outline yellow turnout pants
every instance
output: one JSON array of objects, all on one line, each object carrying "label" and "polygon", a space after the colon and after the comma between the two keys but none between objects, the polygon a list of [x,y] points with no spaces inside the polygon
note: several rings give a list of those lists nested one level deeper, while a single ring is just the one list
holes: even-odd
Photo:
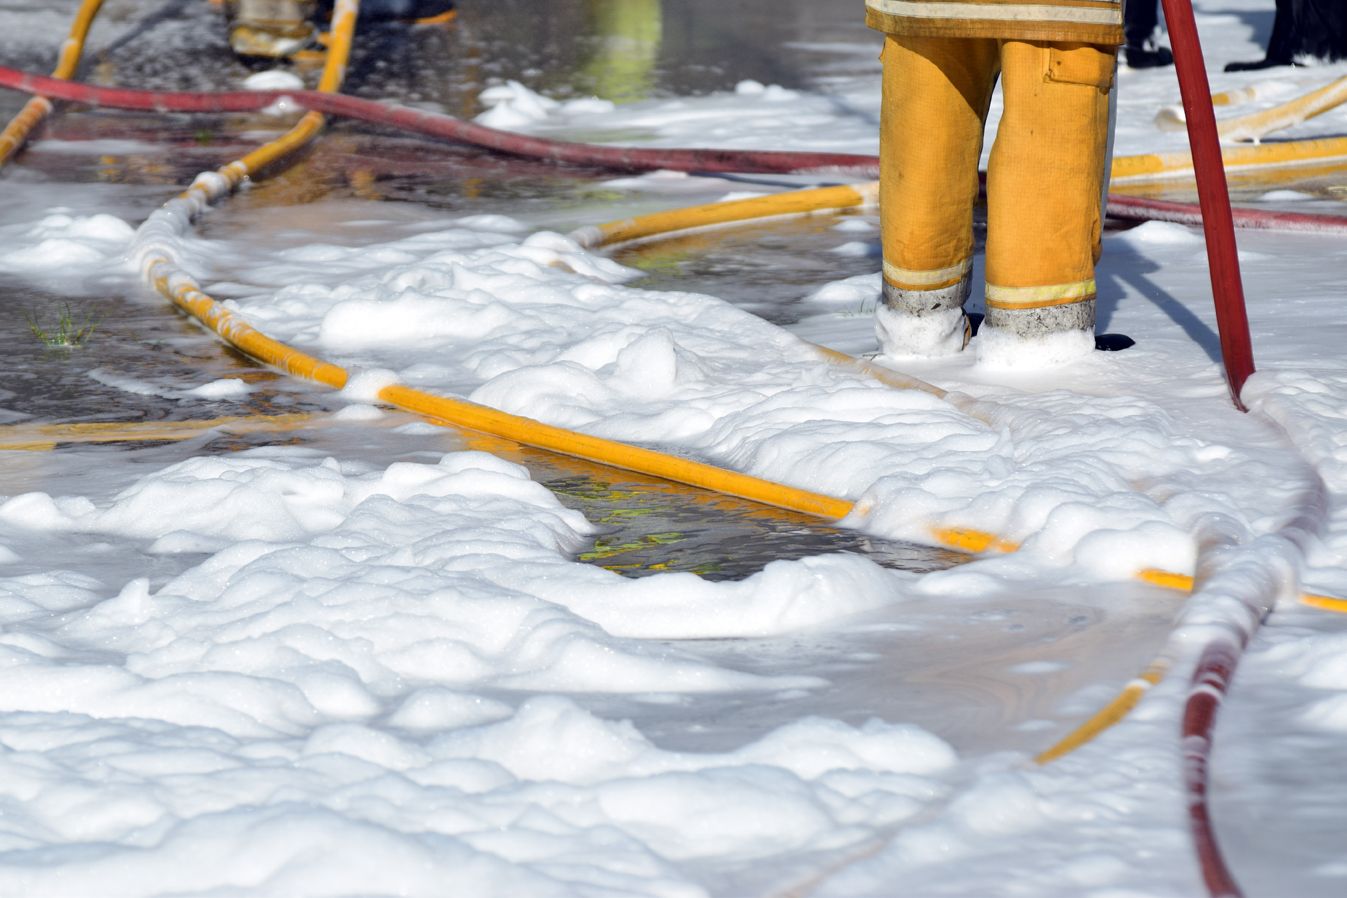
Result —
[{"label": "yellow turnout pants", "polygon": [[1088,335],[1093,346],[1095,266],[1100,250],[1102,179],[1107,136],[1108,98],[1115,63],[1113,49],[1086,44],[1059,44],[991,39],[888,35],[885,42],[881,131],[881,204],[885,316],[890,339],[898,350],[930,355],[963,348],[962,306],[969,293],[973,245],[972,222],[987,113],[998,74],[1003,82],[1003,110],[988,164],[988,233],[986,247],[986,329],[1022,340],[1065,331]]}]

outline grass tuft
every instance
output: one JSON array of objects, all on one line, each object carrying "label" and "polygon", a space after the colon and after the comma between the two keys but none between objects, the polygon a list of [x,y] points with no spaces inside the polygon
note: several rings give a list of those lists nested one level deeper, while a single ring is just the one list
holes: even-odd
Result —
[{"label": "grass tuft", "polygon": [[37,339],[50,349],[70,349],[82,346],[93,335],[98,323],[95,315],[91,313],[79,320],[68,303],[64,304],[54,327],[50,328],[44,326],[33,312],[26,313],[25,317],[31,331]]}]

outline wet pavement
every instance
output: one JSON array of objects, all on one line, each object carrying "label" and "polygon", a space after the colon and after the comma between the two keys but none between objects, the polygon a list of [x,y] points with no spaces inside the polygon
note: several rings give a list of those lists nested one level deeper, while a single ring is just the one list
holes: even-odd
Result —
[{"label": "wet pavement", "polygon": [[[800,42],[854,41],[867,34],[850,0],[744,4],[731,15],[707,0],[576,0],[539,4],[532,0],[505,0],[488,4],[465,3],[456,22],[446,27],[362,26],[345,89],[362,97],[392,97],[469,117],[483,111],[476,98],[487,85],[515,78],[554,98],[598,95],[618,102],[729,90],[745,78],[797,88],[846,71],[809,66],[834,57],[800,52]],[[132,280],[111,276],[97,284],[41,285],[0,272],[0,340],[6,347],[0,423],[151,422],[324,411],[325,392],[276,374],[235,353]],[[620,214],[603,172],[510,159],[410,138],[347,122],[333,129],[297,163],[225,202],[196,226],[202,238],[244,241],[261,213],[274,222],[310,203],[379,202],[442,217],[488,211],[563,230]],[[955,554],[873,539],[799,515],[515,447],[497,448],[525,464],[568,505],[580,509],[603,531],[583,559],[635,577],[663,571],[692,571],[710,579],[744,578],[772,560],[848,550],[906,570],[931,570],[964,560]],[[56,114],[4,179],[19,189],[0,225],[45,211],[58,184],[74,215],[106,211],[135,223],[196,175],[257,145],[256,121],[248,116],[167,116],[96,110],[69,110]],[[866,270],[868,260],[800,252],[835,220],[823,217],[706,237],[666,241],[621,251],[618,260],[649,273],[640,286],[712,291],[778,323],[794,320],[790,308],[810,287]],[[218,12],[206,3],[172,0],[156,7],[109,0],[85,53],[87,77],[98,83],[180,89],[217,89],[247,76],[249,67],[228,53]],[[169,447],[130,439],[79,453],[128,452],[169,459],[177,452],[225,452],[292,439],[274,434],[220,435]],[[32,328],[52,330],[66,314],[94,329],[78,347],[45,346]],[[189,387],[225,377],[246,382],[249,392],[227,399],[194,399]],[[51,65],[25,43],[12,62],[43,71]],[[359,236],[321,233],[307,219],[289,230],[343,243]],[[0,96],[0,115],[13,114],[22,98]],[[70,465],[59,465],[64,489],[72,486]],[[314,69],[296,69],[312,81]]]}]

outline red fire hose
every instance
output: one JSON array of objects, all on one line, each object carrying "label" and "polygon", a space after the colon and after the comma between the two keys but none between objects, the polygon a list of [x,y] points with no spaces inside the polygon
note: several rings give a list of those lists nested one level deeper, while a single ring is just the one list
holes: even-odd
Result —
[{"label": "red fire hose", "polygon": [[1164,15],[1174,53],[1198,191],[1222,354],[1233,403],[1242,411],[1247,411],[1240,397],[1241,388],[1254,370],[1251,342],[1234,234],[1234,226],[1209,84],[1190,0],[1162,0]]},{"label": "red fire hose", "polygon": [[284,91],[173,92],[98,87],[0,67],[0,87],[96,106],[160,112],[247,112],[260,110],[286,98],[308,110],[362,120],[506,154],[555,162],[636,171],[667,169],[716,173],[793,173],[832,171],[874,176],[878,160],[867,155],[779,151],[621,147],[558,141],[503,131],[444,115],[350,96],[306,90]]},{"label": "red fire hose", "polygon": [[1218,640],[1208,644],[1200,657],[1185,706],[1181,729],[1185,789],[1188,801],[1190,830],[1203,880],[1212,898],[1239,898],[1242,893],[1227,866],[1219,846],[1211,818],[1208,800],[1209,765],[1217,713],[1228,690],[1240,657],[1247,643],[1247,633],[1236,641]]},{"label": "red fire hose", "polygon": [[[1235,228],[1243,230],[1269,230],[1310,233],[1347,235],[1347,216],[1231,207],[1232,218]],[[1196,226],[1204,225],[1202,208],[1196,204],[1167,201],[1114,194],[1110,194],[1108,200],[1108,217],[1127,220],[1164,221]]]}]

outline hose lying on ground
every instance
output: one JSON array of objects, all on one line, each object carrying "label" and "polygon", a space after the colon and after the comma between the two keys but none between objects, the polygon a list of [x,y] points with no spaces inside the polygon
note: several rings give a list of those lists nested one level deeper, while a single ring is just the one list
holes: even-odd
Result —
[{"label": "hose lying on ground", "polygon": [[[352,97],[311,91],[170,92],[97,87],[0,67],[0,87],[108,108],[159,112],[208,113],[257,112],[287,99],[305,108],[506,154],[552,162],[634,171],[673,170],[708,173],[801,174],[826,173],[858,177],[873,177],[877,170],[877,158],[858,154],[744,150],[621,147],[557,141],[497,130],[441,114]],[[1227,149],[1226,164],[1242,170],[1262,165],[1347,164],[1347,137]],[[1347,233],[1347,217],[1235,208],[1235,227],[1327,233]],[[1201,222],[1198,205],[1110,194],[1109,214],[1124,219]],[[1181,153],[1117,157],[1114,166],[1114,181],[1135,183],[1191,172],[1191,156]]]},{"label": "hose lying on ground", "polygon": [[[60,51],[57,64],[51,76],[54,80],[68,80],[76,73],[89,30],[104,0],[83,0],[72,24],[69,34]],[[0,133],[0,166],[4,165],[24,144],[33,130],[52,111],[52,105],[48,97],[38,94],[33,96]]]}]

